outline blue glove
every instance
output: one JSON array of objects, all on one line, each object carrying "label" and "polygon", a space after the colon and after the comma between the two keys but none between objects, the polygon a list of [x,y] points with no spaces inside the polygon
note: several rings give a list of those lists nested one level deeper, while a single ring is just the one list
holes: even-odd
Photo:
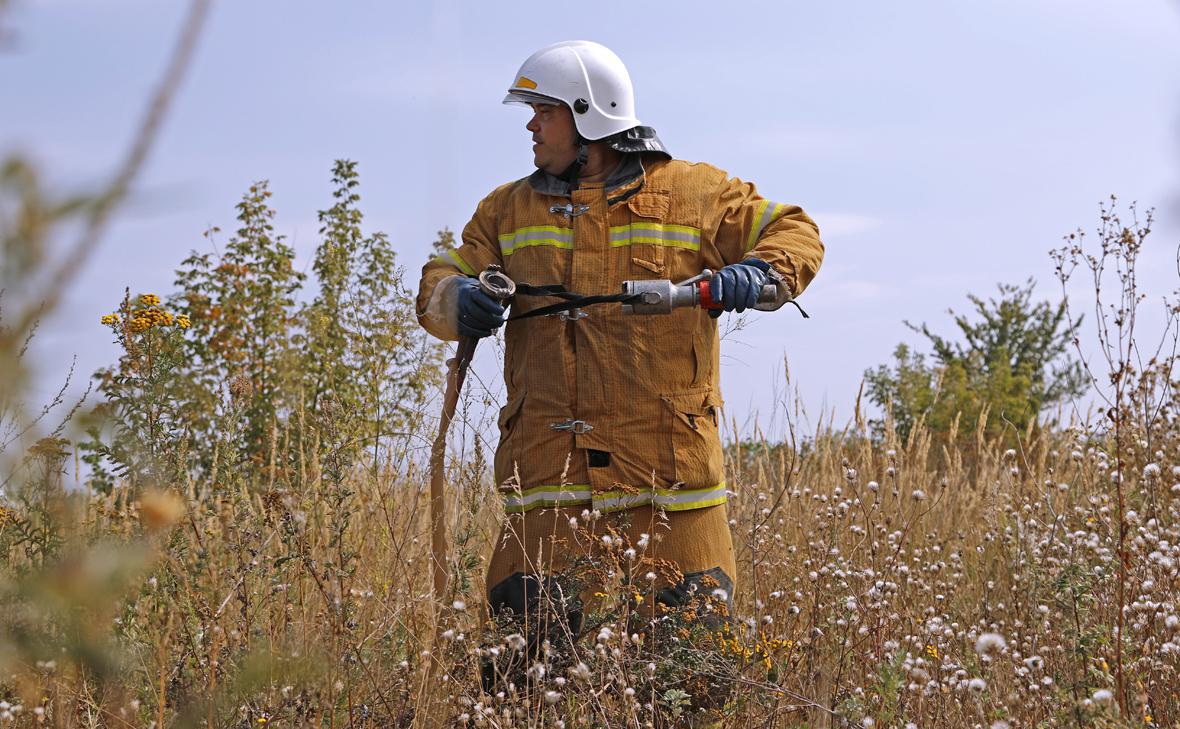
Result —
[{"label": "blue glove", "polygon": [[477,338],[489,336],[504,323],[503,315],[506,309],[498,301],[482,290],[476,278],[465,278],[459,283],[458,302],[458,331],[463,336]]},{"label": "blue glove", "polygon": [[[710,296],[713,300],[722,303],[724,311],[735,311],[740,313],[755,305],[763,287],[768,281],[769,263],[751,257],[740,263],[726,266],[713,275],[709,283]],[[710,314],[715,318],[720,316],[721,310],[711,310]]]}]

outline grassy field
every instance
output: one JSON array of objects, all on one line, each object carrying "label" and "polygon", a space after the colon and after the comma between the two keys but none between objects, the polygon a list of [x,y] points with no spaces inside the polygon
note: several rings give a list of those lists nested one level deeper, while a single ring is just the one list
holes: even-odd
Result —
[{"label": "grassy field", "polygon": [[[1104,217],[1096,254],[1078,244],[1059,252],[1059,271],[1117,275],[1112,308],[1097,284],[1098,341],[1110,374],[1092,373],[1091,399],[1105,406],[1097,422],[1062,424],[1044,418],[1019,431],[999,413],[930,430],[920,415],[903,440],[890,422],[800,432],[791,412],[778,414],[793,427],[781,443],[750,439],[727,445],[730,525],[739,556],[734,622],[720,633],[692,610],[651,615],[661,525],[634,543],[616,537],[606,516],[581,514],[581,557],[568,578],[588,598],[581,632],[557,635],[539,655],[527,655],[519,628],[492,624],[485,617],[483,573],[503,512],[489,475],[490,446],[472,434],[448,462],[452,594],[432,598],[426,456],[436,425],[442,352],[418,329],[389,238],[361,232],[355,165],[341,161],[334,168],[335,204],[321,213],[323,238],[314,263],[319,292],[300,297],[292,252],[274,232],[265,182],[251,186],[238,207],[239,228],[214,256],[197,253],[182,263],[172,295],[126,294],[113,312],[95,316],[120,348],[119,360],[98,374],[89,405],[73,408],[60,396],[43,409],[21,407],[24,354],[42,303],[0,312],[0,359],[12,374],[0,382],[0,726],[109,727],[424,727],[721,726],[732,727],[1006,727],[1180,726],[1180,439],[1174,390],[1176,307],[1154,356],[1142,363],[1135,324],[1140,298],[1133,272],[1146,229]],[[518,664],[489,694],[481,686],[482,666]],[[472,392],[461,414],[495,404]]]},{"label": "grassy field", "polygon": [[[1180,720],[1180,626],[1177,615],[1180,544],[1180,441],[1148,433],[1125,458],[1126,528],[1121,597],[1114,459],[1104,442],[1079,429],[1026,434],[1021,449],[1005,449],[977,440],[974,428],[937,444],[919,428],[907,443],[875,443],[855,432],[813,434],[802,447],[749,443],[729,448],[732,531],[739,550],[738,627],[716,643],[686,622],[681,649],[634,632],[627,609],[643,582],[617,579],[570,656],[555,655],[532,667],[533,690],[481,696],[477,677],[481,651],[515,651],[514,635],[495,638],[482,613],[482,569],[501,514],[479,456],[451,464],[456,589],[439,612],[431,599],[426,477],[411,465],[328,480],[314,451],[303,465],[307,487],[251,489],[218,479],[101,496],[66,492],[55,480],[68,451],[44,442],[32,455],[45,477],[0,515],[4,603],[0,724],[68,726],[418,726],[650,726],[691,708],[680,694],[703,671],[721,672],[734,688],[720,715],[732,727],[853,726],[1175,726]],[[444,631],[435,644],[435,619]]]}]

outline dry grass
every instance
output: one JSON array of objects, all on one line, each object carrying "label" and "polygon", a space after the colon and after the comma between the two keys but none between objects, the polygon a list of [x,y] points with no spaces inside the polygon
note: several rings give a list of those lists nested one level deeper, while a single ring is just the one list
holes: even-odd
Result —
[{"label": "dry grass", "polygon": [[[658,726],[689,703],[674,691],[686,677],[708,668],[710,653],[725,656],[736,688],[720,715],[724,726],[1004,726],[1176,725],[1180,720],[1180,627],[1177,623],[1180,490],[1180,442],[1157,435],[1124,472],[1129,504],[1128,599],[1123,647],[1130,713],[1120,718],[1114,691],[1115,541],[1110,457],[1079,429],[1030,436],[1021,452],[1001,450],[969,438],[935,446],[921,429],[909,443],[874,444],[854,433],[819,433],[802,448],[762,446],[730,450],[732,530],[739,552],[737,628],[720,643],[684,629],[684,651],[636,632],[619,608],[637,588],[620,584],[571,656],[557,653],[532,668],[531,688],[481,696],[478,675],[481,650],[515,651],[515,638],[489,632],[482,613],[482,570],[500,513],[479,456],[452,465],[457,592],[446,600],[436,670],[429,671],[435,613],[431,598],[426,478],[411,465],[334,484],[318,477],[315,453],[306,462],[308,490],[253,493],[214,480],[130,498],[70,496],[46,481],[3,518],[5,633],[0,722],[62,726],[437,726]],[[45,455],[48,475],[60,451]]]}]

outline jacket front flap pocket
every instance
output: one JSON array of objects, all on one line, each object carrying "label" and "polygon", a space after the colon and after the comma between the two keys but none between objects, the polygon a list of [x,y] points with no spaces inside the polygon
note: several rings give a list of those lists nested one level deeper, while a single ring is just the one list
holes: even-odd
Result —
[{"label": "jacket front flap pocket", "polygon": [[714,429],[719,425],[720,412],[723,402],[711,387],[686,392],[663,395],[662,399],[677,418],[692,430],[699,431],[700,425],[700,419],[707,419]]},{"label": "jacket front flap pocket", "polygon": [[657,274],[662,274],[664,270],[664,265],[662,259],[662,255],[658,255],[661,252],[655,249],[643,252],[650,257],[661,259],[656,261],[650,261],[637,256],[632,257],[631,261],[636,266],[647,271]]},{"label": "jacket front flap pocket", "polygon": [[658,190],[644,190],[629,198],[627,202],[628,206],[634,215],[645,218],[650,218],[661,221],[666,219],[670,211],[671,201],[669,192]]},{"label": "jacket front flap pocket", "polygon": [[630,214],[630,225],[613,228],[611,232],[612,246],[627,245],[632,266],[632,273],[640,278],[666,278],[665,250],[653,237],[652,229],[662,227],[668,216],[671,204],[669,193],[657,190],[651,191],[646,190],[638,193],[626,201]]},{"label": "jacket front flap pocket", "polygon": [[507,433],[522,408],[525,398],[525,391],[521,389],[516,392],[500,410],[497,422],[500,429],[502,438]]},{"label": "jacket front flap pocket", "polygon": [[719,434],[721,400],[710,387],[661,396],[668,414],[666,426],[674,461],[674,482],[690,488],[710,488],[723,482],[723,456]]},{"label": "jacket front flap pocket", "polygon": [[521,389],[510,397],[506,405],[502,407],[497,420],[500,432],[500,440],[494,456],[494,477],[498,486],[506,488],[518,487],[516,475],[522,452],[520,418],[526,393]]}]

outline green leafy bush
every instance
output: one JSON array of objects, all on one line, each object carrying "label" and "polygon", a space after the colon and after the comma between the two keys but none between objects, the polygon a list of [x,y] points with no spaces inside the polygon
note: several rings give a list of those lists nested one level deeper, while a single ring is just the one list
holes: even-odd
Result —
[{"label": "green leafy bush", "polygon": [[[300,485],[308,479],[300,453],[323,452],[320,468],[338,482],[354,467],[378,468],[407,447],[399,436],[409,416],[420,411],[430,387],[440,379],[441,349],[415,325],[410,297],[389,238],[383,233],[363,234],[356,164],[342,159],[333,166],[334,205],[319,214],[322,225],[314,266],[318,290],[310,304],[298,301],[305,278],[294,266],[295,252],[274,229],[269,187],[264,181],[251,186],[238,205],[238,230],[220,251],[190,254],[177,272],[176,290],[162,307],[158,296],[144,293],[134,305],[128,294],[119,312],[102,317],[123,351],[117,364],[98,373],[99,391],[104,398],[85,448],[96,488],[107,491],[120,478],[135,489],[151,483],[176,482],[249,466],[251,486]],[[220,229],[211,228],[205,235],[212,245]]]},{"label": "green leafy bush", "polygon": [[1088,384],[1079,363],[1067,354],[1082,321],[1067,321],[1065,302],[1054,305],[1045,301],[1033,302],[1034,283],[1031,279],[1022,286],[1000,283],[998,299],[967,295],[974,307],[975,319],[952,313],[962,341],[935,334],[926,324],[907,326],[926,337],[932,348],[931,360],[902,343],[895,349],[893,365],[882,365],[864,373],[870,400],[887,411],[886,417],[874,423],[878,435],[889,429],[890,422],[902,438],[908,437],[919,420],[935,435],[956,431],[961,421],[973,426],[982,419],[988,436],[1023,433],[1044,409],[1082,394]]}]

